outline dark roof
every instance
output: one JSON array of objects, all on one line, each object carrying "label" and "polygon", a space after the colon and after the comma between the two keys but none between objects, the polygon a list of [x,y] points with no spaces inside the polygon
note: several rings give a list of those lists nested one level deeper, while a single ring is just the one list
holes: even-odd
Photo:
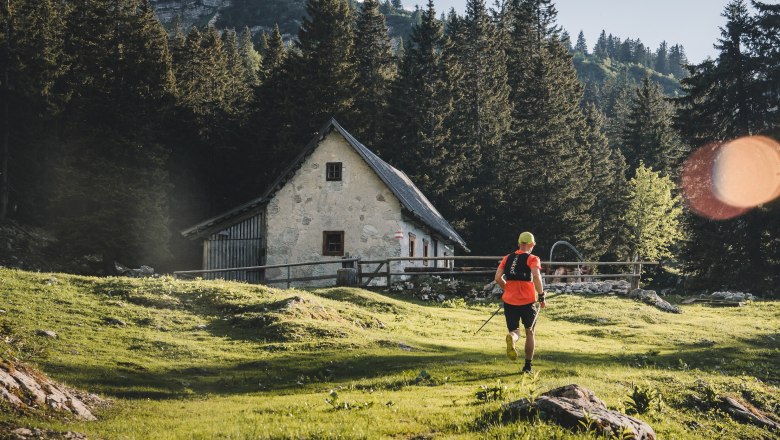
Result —
[{"label": "dark roof", "polygon": [[333,129],[338,131],[373,170],[398,199],[406,212],[448,240],[455,242],[468,251],[465,241],[461,237],[403,172],[393,167],[384,161],[357,140],[338,123],[335,119],[331,118],[284,171],[277,180],[270,185],[263,195],[222,214],[212,218],[181,232],[184,237],[199,237],[215,232],[215,228],[229,220],[244,216],[267,203],[303,163],[305,159],[317,146],[322,139]]}]

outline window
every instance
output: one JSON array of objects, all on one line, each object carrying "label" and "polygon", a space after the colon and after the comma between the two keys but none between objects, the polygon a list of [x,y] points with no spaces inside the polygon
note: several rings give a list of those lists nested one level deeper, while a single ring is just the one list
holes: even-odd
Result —
[{"label": "window", "polygon": [[323,256],[344,256],[344,231],[323,231]]},{"label": "window", "polygon": [[342,162],[327,162],[326,165],[326,181],[342,181]]},{"label": "window", "polygon": [[[423,239],[423,257],[429,257],[429,243],[427,239]],[[428,265],[428,260],[423,260],[423,265],[426,266]]]},{"label": "window", "polygon": [[415,255],[416,236],[413,233],[409,233],[409,257],[414,257]]}]

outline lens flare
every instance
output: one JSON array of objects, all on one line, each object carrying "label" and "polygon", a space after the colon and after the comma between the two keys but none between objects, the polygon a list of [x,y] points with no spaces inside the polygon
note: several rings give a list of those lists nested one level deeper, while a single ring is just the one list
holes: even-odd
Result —
[{"label": "lens flare", "polygon": [[739,208],[727,204],[715,197],[712,177],[713,165],[716,155],[722,144],[713,143],[700,148],[691,154],[684,163],[680,178],[680,186],[685,200],[690,209],[701,216],[716,220],[723,220],[736,217],[747,212],[749,208]]},{"label": "lens flare", "polygon": [[763,136],[747,136],[725,143],[715,143],[704,146],[691,154],[684,164],[680,178],[680,188],[690,209],[700,215],[715,220],[723,220],[742,215],[750,209],[769,202],[780,196],[780,144],[773,139]]},{"label": "lens flare", "polygon": [[737,139],[723,145],[717,152],[712,169],[713,186],[714,194],[720,201],[737,208],[751,208],[771,201],[780,195],[780,144],[767,137],[761,136],[750,136]]}]

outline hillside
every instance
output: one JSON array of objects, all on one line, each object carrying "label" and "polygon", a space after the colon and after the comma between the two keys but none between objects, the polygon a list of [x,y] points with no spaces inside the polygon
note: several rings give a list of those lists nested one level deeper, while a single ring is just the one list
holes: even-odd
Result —
[{"label": "hillside", "polygon": [[[297,33],[305,13],[305,0],[206,0],[202,1],[192,0],[152,0],[151,2],[161,22],[169,29],[177,22],[185,29],[195,26],[204,26],[210,24],[220,29],[233,28],[240,30],[248,26],[256,36],[263,31],[270,32],[277,23],[286,40],[292,39]],[[382,4],[381,11],[385,17],[392,38],[405,37],[409,34],[412,24],[416,19],[412,12]]]},{"label": "hillside", "polygon": [[[184,0],[151,0],[159,18],[169,30],[178,21],[186,29],[192,26],[203,26],[210,24],[220,29],[230,28],[241,29],[248,26],[256,37],[262,32],[270,32],[277,23],[285,39],[292,40],[297,33],[305,13],[305,0],[210,0],[206,1]],[[608,59],[574,53],[574,64],[581,82],[594,82],[599,88],[608,78],[613,77],[625,70],[630,78],[638,85],[646,75],[659,83],[667,95],[672,96],[680,92],[679,79],[659,73],[652,69],[636,64],[627,64]],[[389,34],[395,41],[407,38],[415,22],[419,20],[417,13],[395,8],[388,4],[384,4],[379,8],[385,16]],[[353,5],[358,6],[354,1]]]},{"label": "hillside", "polygon": [[[0,412],[0,427],[22,427],[81,432],[92,438],[378,438],[471,438],[478,437],[585,438],[543,421],[497,421],[500,404],[575,382],[592,390],[612,408],[624,409],[633,382],[659,390],[664,404],[638,416],[652,426],[660,438],[770,438],[770,431],[731,420],[716,404],[720,396],[735,396],[775,415],[780,407],[779,302],[758,302],[734,310],[685,305],[683,315],[670,314],[623,298],[563,295],[552,299],[538,322],[537,379],[519,377],[519,365],[505,359],[500,315],[475,336],[474,332],[495,308],[495,304],[470,304],[457,299],[441,303],[423,303],[403,297],[357,289],[281,290],[235,283],[157,279],[95,278],[0,269],[0,343],[5,361],[12,357],[36,366],[56,380],[110,399],[112,407],[97,411],[98,422],[65,422],[61,419]],[[496,401],[477,397],[478,391],[499,390]],[[38,330],[54,331],[57,338],[38,336]]]}]

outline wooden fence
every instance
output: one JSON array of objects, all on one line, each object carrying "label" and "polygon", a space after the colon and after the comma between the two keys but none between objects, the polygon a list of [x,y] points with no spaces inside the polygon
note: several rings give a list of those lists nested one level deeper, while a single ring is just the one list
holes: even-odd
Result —
[{"label": "wooden fence", "polygon": [[[357,258],[346,258],[338,260],[318,261],[247,267],[201,270],[175,271],[174,276],[178,278],[192,278],[199,275],[214,274],[227,274],[239,272],[257,272],[269,269],[287,269],[286,278],[261,280],[262,284],[286,283],[288,289],[292,283],[333,279],[337,279],[337,270],[331,275],[325,275],[302,277],[291,277],[291,267],[326,265],[337,265],[355,270],[358,283],[362,286],[368,286],[374,279],[384,279],[386,286],[392,285],[393,277],[439,276],[445,278],[472,277],[486,277],[492,279],[497,267],[503,256],[449,256],[447,257],[393,257],[384,259],[364,260]],[[593,268],[602,266],[618,268],[617,273],[542,274],[543,280],[560,279],[578,281],[604,279],[627,279],[633,289],[639,286],[643,266],[659,264],[654,261],[620,262],[546,262],[542,261],[542,268],[563,267]],[[393,264],[402,261],[447,261],[446,267],[417,267],[393,268]],[[454,261],[490,261],[494,263],[489,266],[455,266]]]}]

